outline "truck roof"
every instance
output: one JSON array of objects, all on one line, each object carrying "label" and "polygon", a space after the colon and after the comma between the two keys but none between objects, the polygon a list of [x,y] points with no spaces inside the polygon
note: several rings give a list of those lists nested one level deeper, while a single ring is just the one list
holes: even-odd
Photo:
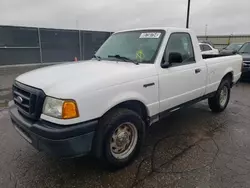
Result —
[{"label": "truck roof", "polygon": [[118,31],[114,33],[126,32],[130,31],[145,30],[165,30],[166,32],[168,31],[172,32],[170,31],[174,32],[172,31],[177,32],[190,32],[191,30],[186,28],[182,28],[170,27],[149,27],[145,28],[139,28],[124,30]]}]

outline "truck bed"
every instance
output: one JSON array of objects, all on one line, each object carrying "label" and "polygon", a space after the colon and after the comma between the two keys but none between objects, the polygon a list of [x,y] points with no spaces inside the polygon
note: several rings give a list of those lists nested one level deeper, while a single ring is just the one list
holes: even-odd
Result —
[{"label": "truck bed", "polygon": [[226,73],[231,72],[232,74],[232,81],[235,83],[239,78],[241,74],[242,57],[239,55],[229,55],[231,56],[225,55],[211,55],[207,56],[206,54],[206,59],[204,59],[205,62],[207,66],[207,85],[206,92],[210,93],[211,92],[216,91],[220,84],[221,80]]}]

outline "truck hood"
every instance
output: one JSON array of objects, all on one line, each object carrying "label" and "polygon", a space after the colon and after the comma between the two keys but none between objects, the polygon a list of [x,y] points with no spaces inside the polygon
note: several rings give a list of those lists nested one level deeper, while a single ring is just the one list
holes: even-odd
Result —
[{"label": "truck hood", "polygon": [[86,61],[67,63],[61,64],[42,68],[34,70],[30,72],[23,74],[16,78],[17,81],[30,86],[41,89],[48,95],[60,98],[65,98],[72,97],[72,94],[79,92],[83,92],[84,94],[108,87],[132,81],[149,77],[156,75],[156,70],[154,64],[142,64],[136,65],[132,63],[127,62],[105,61],[90,60]]}]

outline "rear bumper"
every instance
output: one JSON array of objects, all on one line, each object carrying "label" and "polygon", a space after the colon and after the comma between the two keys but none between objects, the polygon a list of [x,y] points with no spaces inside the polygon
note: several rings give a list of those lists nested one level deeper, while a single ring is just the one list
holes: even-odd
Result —
[{"label": "rear bumper", "polygon": [[62,126],[43,121],[38,121],[34,122],[30,120],[23,117],[18,111],[14,103],[10,101],[9,106],[9,113],[14,126],[14,127],[21,136],[39,151],[43,151],[53,156],[60,157],[75,157],[85,155],[90,152],[92,147],[92,143],[96,127],[98,123],[98,120],[91,121],[69,126]]}]

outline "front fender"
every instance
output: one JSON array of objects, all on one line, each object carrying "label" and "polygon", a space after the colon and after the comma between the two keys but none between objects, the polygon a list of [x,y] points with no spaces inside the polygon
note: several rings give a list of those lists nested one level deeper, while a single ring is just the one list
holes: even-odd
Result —
[{"label": "front fender", "polygon": [[102,116],[108,111],[114,107],[124,102],[129,101],[138,101],[142,103],[146,106],[148,115],[149,113],[147,106],[148,102],[146,98],[141,94],[137,92],[133,91],[129,91],[124,93],[119,93],[113,98],[109,101],[108,102],[106,107],[103,113],[102,112]]},{"label": "front fender", "polygon": [[[145,105],[148,111],[148,115],[151,116],[159,112],[158,89],[158,76],[153,76],[155,77],[151,77],[131,82],[118,85],[94,92],[80,99],[79,113],[84,112],[83,114],[80,114],[82,120],[88,121],[89,120],[101,117],[112,108],[117,105],[123,102],[133,100],[139,101]],[[154,83],[154,85],[146,88],[142,86],[147,83]]]},{"label": "front fender", "polygon": [[[129,82],[98,90],[88,93],[84,93],[80,92],[75,95],[74,98],[78,105],[79,117],[74,119],[64,120],[57,119],[43,116],[42,118],[48,121],[59,124],[65,124],[65,125],[74,123],[78,123],[88,121],[102,117],[105,113],[115,106],[121,103],[126,101],[133,100],[139,101],[147,107],[148,111],[148,115],[150,116],[154,115],[159,112],[158,89],[158,76],[153,76],[143,79],[137,80],[133,82]],[[146,88],[142,86],[148,83],[154,83],[153,86]]]}]

